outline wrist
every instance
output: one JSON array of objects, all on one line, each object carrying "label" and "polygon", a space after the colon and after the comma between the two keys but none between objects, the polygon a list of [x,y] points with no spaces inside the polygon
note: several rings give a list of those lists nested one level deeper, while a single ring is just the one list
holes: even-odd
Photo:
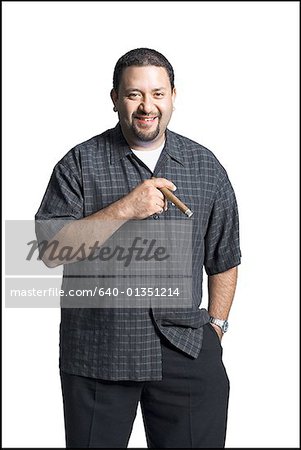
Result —
[{"label": "wrist", "polygon": [[229,325],[227,320],[222,319],[211,316],[210,315],[210,319],[209,319],[211,324],[217,326],[223,334],[226,332],[227,332],[228,328]]},{"label": "wrist", "polygon": [[123,199],[121,199],[117,201],[108,206],[108,210],[114,219],[127,221],[132,219],[133,218],[131,214],[130,209],[126,204]]}]

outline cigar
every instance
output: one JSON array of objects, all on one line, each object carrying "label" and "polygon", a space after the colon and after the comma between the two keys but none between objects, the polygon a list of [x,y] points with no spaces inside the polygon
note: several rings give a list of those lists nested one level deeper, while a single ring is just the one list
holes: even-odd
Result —
[{"label": "cigar", "polygon": [[166,198],[172,202],[176,207],[188,217],[190,218],[193,214],[193,212],[179,199],[167,188],[157,188],[164,194]]}]

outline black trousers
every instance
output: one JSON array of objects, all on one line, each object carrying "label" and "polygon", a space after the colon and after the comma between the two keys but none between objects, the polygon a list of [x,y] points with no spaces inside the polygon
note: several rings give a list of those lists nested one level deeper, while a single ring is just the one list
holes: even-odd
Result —
[{"label": "black trousers", "polygon": [[136,414],[138,403],[140,401],[148,448],[223,448],[225,443],[229,390],[229,381],[222,360],[222,348],[217,334],[210,324],[205,324],[204,329],[204,337],[203,346],[198,358],[194,359],[179,351],[166,340],[162,341],[163,367],[163,381],[108,381],[68,374],[61,371],[61,378],[64,410],[66,441],[67,448],[127,448]]}]

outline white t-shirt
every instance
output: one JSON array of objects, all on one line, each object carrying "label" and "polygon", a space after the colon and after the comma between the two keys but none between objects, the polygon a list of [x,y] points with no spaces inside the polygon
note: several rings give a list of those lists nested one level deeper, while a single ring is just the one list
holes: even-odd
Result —
[{"label": "white t-shirt", "polygon": [[165,141],[161,146],[156,149],[150,150],[137,150],[131,149],[136,156],[153,172],[157,162],[159,158],[165,144]]}]

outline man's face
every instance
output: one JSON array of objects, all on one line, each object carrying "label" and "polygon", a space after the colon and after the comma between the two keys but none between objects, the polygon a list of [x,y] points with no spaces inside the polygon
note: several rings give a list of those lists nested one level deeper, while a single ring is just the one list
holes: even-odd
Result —
[{"label": "man's face", "polygon": [[173,109],[173,104],[175,97],[175,88],[172,92],[170,81],[166,69],[162,67],[152,66],[132,66],[124,69],[122,75],[118,93],[113,90],[111,94],[114,104],[118,112],[120,124],[124,135],[129,145],[133,147],[152,148],[159,146],[163,143],[166,129],[171,117]]}]

